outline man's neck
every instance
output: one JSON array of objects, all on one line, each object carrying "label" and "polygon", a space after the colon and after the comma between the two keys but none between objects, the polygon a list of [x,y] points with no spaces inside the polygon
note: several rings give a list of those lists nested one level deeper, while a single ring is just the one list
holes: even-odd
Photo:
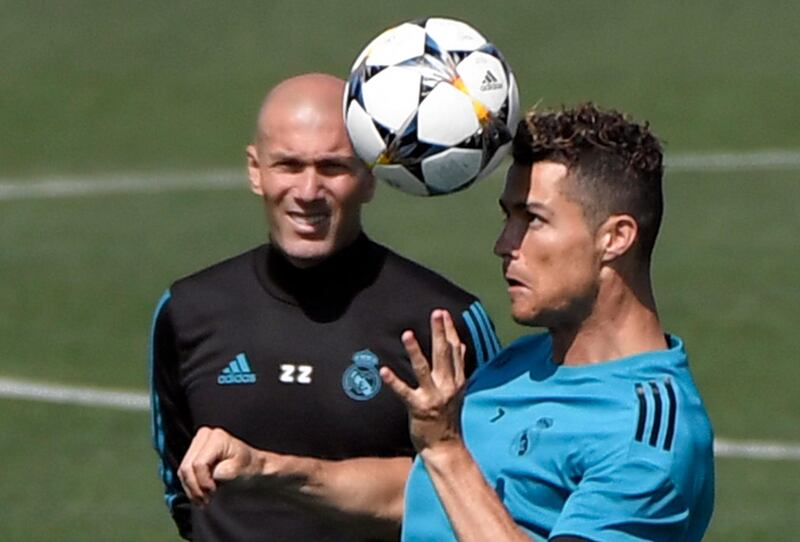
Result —
[{"label": "man's neck", "polygon": [[644,352],[667,348],[667,342],[657,314],[654,300],[648,279],[633,289],[621,281],[613,281],[601,288],[596,304],[589,316],[577,325],[550,328],[550,332],[553,338],[553,356],[556,363],[574,366],[591,364],[618,359]]},{"label": "man's neck", "polygon": [[285,260],[293,267],[300,270],[309,270],[320,267],[328,262],[341,259],[340,255],[357,246],[357,242],[366,238],[361,229],[355,231],[338,244],[333,252],[315,257],[306,257],[304,258],[293,256],[271,238],[269,240],[273,248],[282,255]]}]

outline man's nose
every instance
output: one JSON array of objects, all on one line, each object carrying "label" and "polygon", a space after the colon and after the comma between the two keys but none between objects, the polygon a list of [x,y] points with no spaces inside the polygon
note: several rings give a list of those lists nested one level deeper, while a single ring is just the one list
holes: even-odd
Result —
[{"label": "man's nose", "polygon": [[515,259],[519,254],[519,250],[525,235],[525,227],[514,223],[509,219],[504,225],[494,245],[493,251],[496,256],[506,259]]},{"label": "man's nose", "polygon": [[507,222],[503,227],[495,242],[493,249],[495,255],[502,258],[510,254],[511,249],[511,245],[509,241],[509,231]]},{"label": "man's nose", "polygon": [[314,167],[308,167],[303,171],[297,191],[298,198],[304,201],[312,201],[320,198],[323,184],[323,180]]}]

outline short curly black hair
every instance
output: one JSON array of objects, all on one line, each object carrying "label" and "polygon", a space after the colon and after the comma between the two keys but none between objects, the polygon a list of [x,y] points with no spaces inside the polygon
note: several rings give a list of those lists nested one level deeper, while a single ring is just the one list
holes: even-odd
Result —
[{"label": "short curly black hair", "polygon": [[637,221],[639,232],[637,243],[639,254],[649,262],[661,222],[663,211],[663,195],[662,191],[663,163],[662,147],[657,137],[651,133],[648,123],[638,123],[626,115],[615,110],[603,110],[588,101],[575,107],[540,112],[532,109],[519,124],[513,145],[513,162],[527,166],[540,161],[552,161],[564,164],[569,170],[571,181],[568,196],[582,205],[585,216],[592,227],[596,227],[612,214],[629,214]]}]

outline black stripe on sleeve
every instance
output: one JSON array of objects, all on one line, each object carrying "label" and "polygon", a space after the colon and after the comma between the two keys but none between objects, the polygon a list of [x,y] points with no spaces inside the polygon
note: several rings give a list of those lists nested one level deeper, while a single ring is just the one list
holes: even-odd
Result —
[{"label": "black stripe on sleeve", "polygon": [[635,437],[636,441],[642,442],[645,423],[647,415],[647,404],[645,396],[645,392],[642,384],[638,383],[634,385],[638,400],[639,408],[636,435]]},{"label": "black stripe on sleeve", "polygon": [[660,429],[662,410],[662,403],[660,391],[656,382],[651,381],[650,384],[653,394],[654,404],[654,417],[651,434],[649,442],[650,446],[656,446]]},{"label": "black stripe on sleeve", "polygon": [[671,379],[667,379],[664,384],[667,392],[668,402],[668,424],[664,444],[664,448],[666,451],[670,451],[673,441],[675,429],[676,411],[677,409],[676,398]]}]

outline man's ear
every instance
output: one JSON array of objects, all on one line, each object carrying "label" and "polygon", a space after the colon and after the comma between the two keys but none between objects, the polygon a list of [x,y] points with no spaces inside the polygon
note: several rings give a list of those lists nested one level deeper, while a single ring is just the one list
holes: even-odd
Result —
[{"label": "man's ear", "polygon": [[631,250],[635,243],[638,237],[638,224],[633,216],[625,214],[611,216],[598,228],[597,239],[598,245],[601,255],[601,261],[605,263],[610,262],[617,259]]},{"label": "man's ear", "polygon": [[259,196],[263,196],[263,191],[261,183],[261,176],[260,165],[256,149],[254,145],[248,145],[246,149],[248,174],[251,192]]},{"label": "man's ear", "polygon": [[367,203],[371,201],[374,197],[376,189],[377,182],[371,171],[368,169],[362,173],[362,177],[361,182],[366,183],[365,190],[363,199],[363,203]]}]

